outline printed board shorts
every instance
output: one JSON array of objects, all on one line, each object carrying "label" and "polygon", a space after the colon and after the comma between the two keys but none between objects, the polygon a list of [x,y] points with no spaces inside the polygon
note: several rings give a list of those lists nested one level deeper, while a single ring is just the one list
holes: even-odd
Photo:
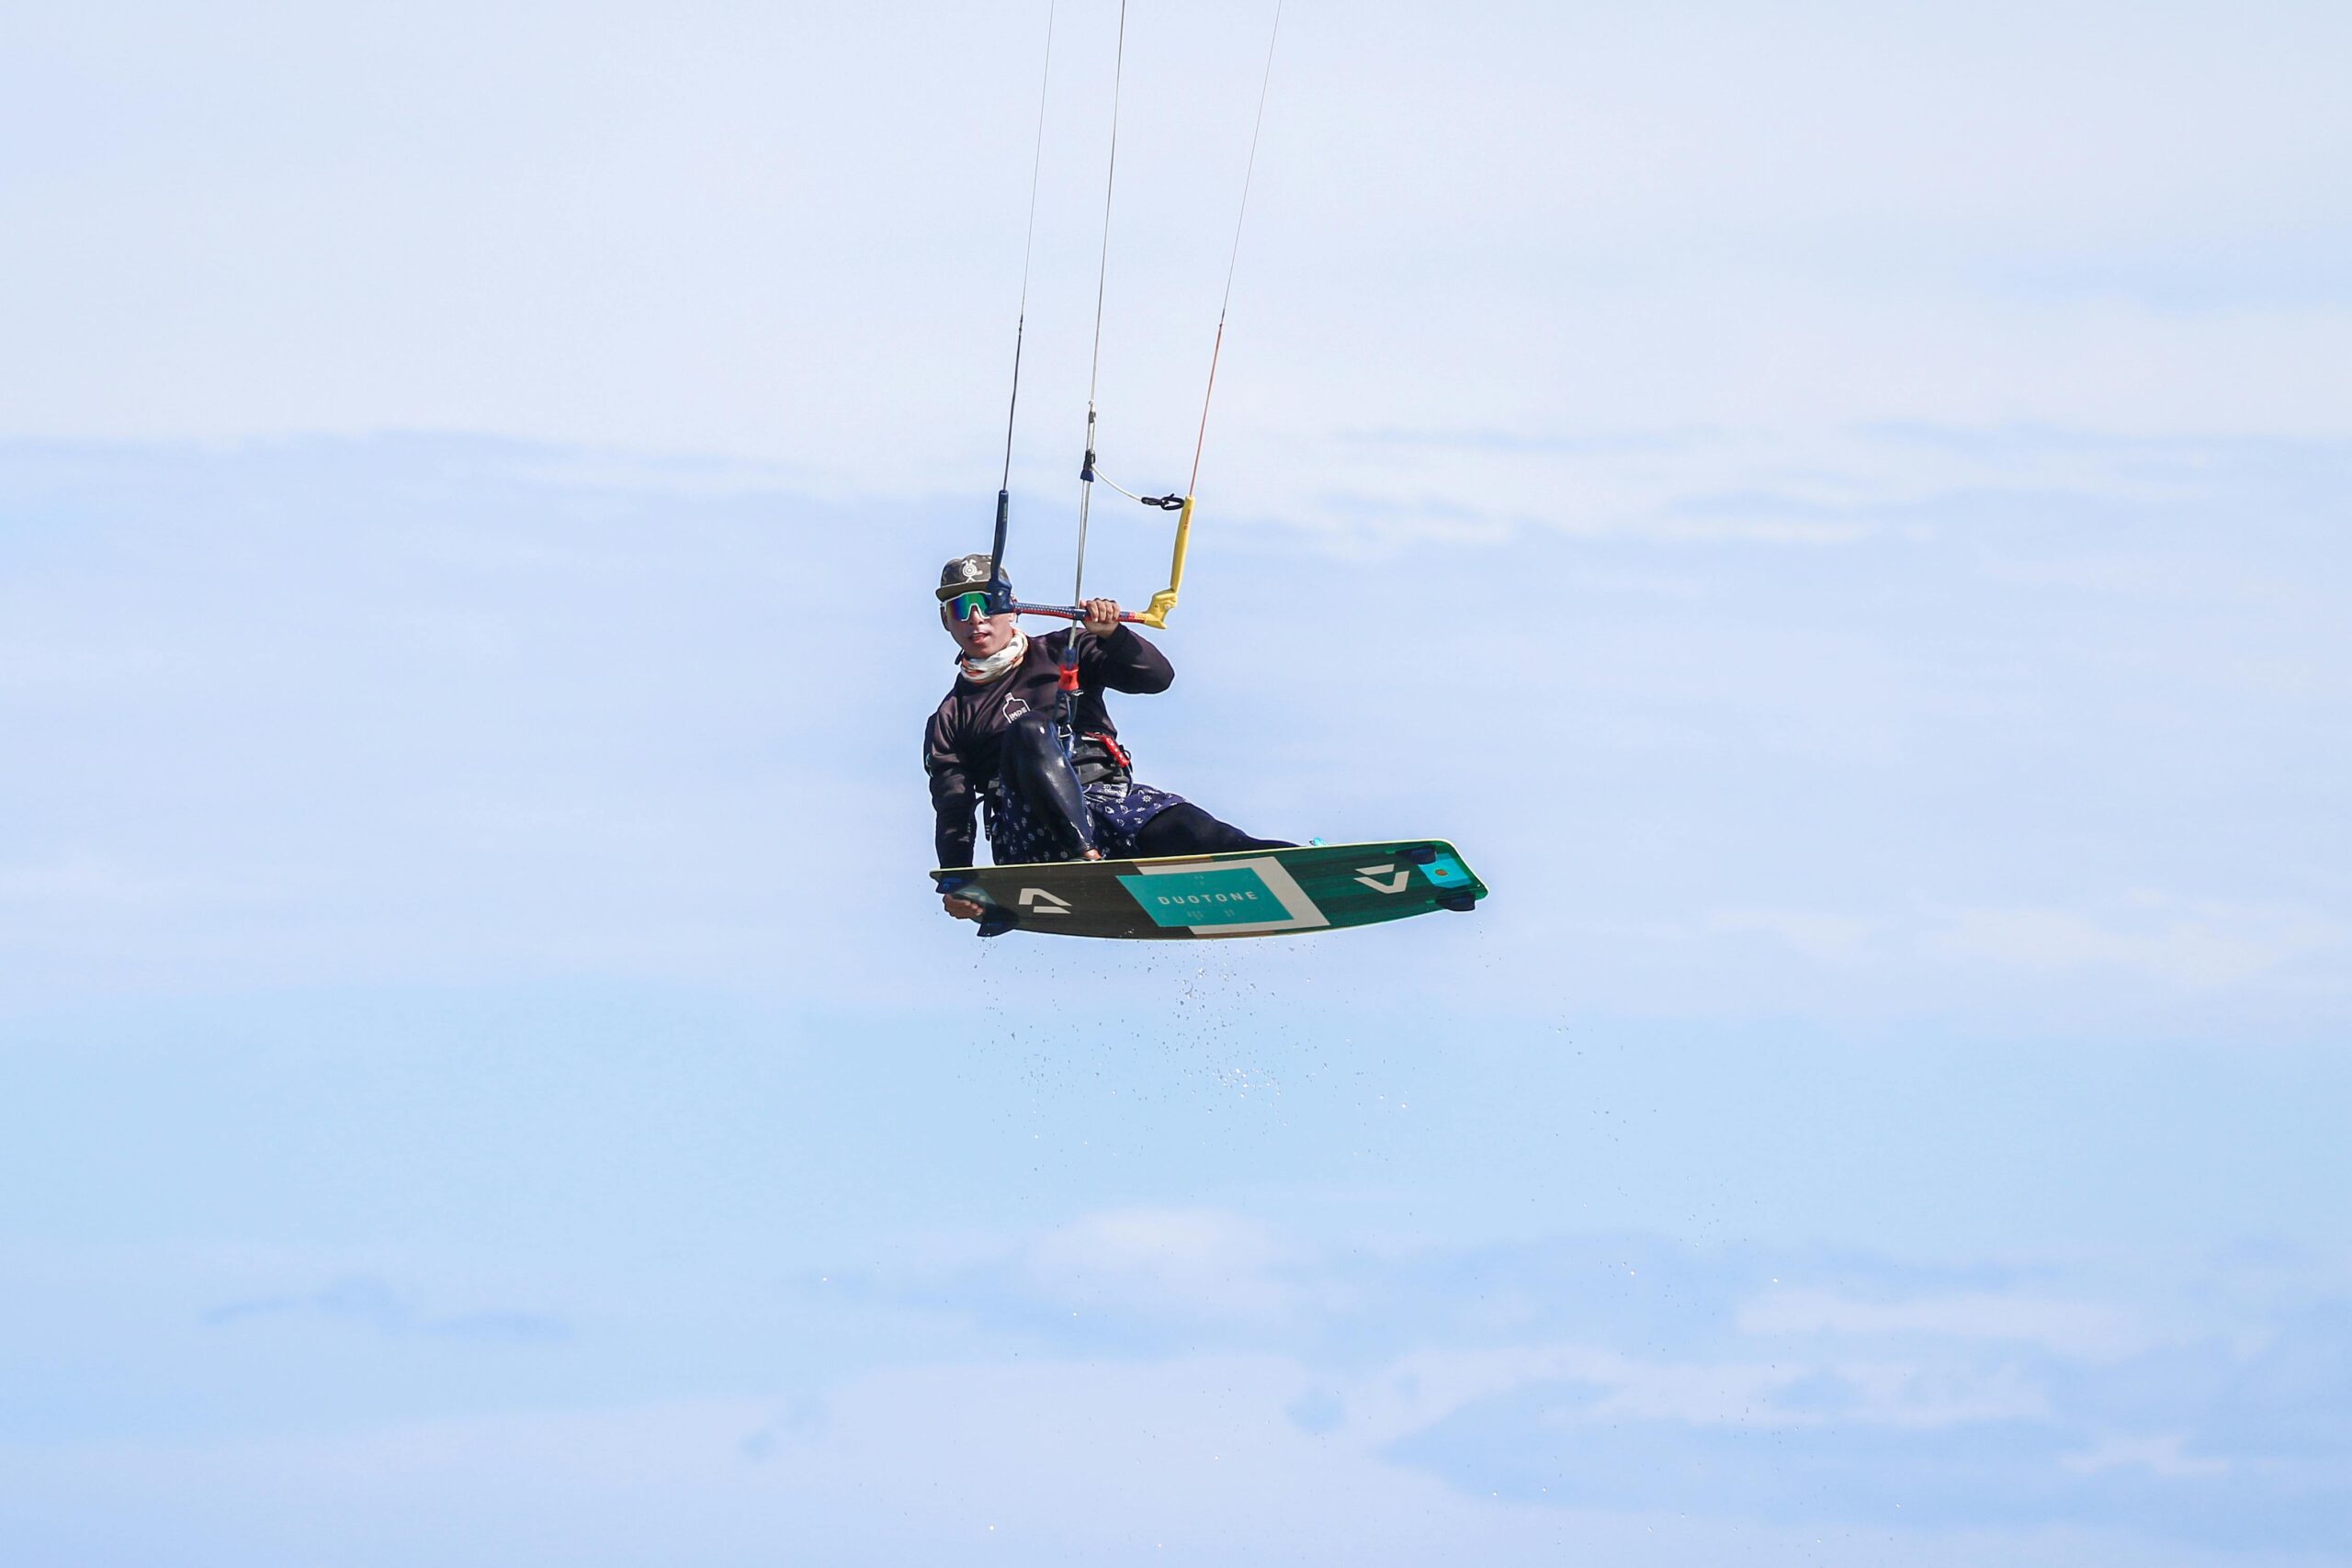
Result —
[{"label": "printed board shorts", "polygon": [[[1083,787],[1096,845],[1108,859],[1132,858],[1136,852],[1136,835],[1157,814],[1186,803],[1182,796],[1143,784],[1105,780]],[[1040,820],[1025,801],[998,782],[989,785],[983,797],[984,821],[994,864],[1031,863],[1068,858],[1053,824]]]}]

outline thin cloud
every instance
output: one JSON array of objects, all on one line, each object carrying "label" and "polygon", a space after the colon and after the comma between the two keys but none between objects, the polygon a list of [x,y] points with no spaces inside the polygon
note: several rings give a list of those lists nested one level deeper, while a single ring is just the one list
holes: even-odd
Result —
[{"label": "thin cloud", "polygon": [[1905,1336],[1951,1339],[2007,1341],[2037,1346],[2056,1354],[2081,1359],[2111,1359],[2149,1348],[2154,1337],[2131,1314],[2106,1303],[1984,1292],[1872,1301],[1819,1290],[1774,1291],[1741,1307],[1736,1320],[1740,1332],[1759,1336],[1828,1335],[1855,1340]]},{"label": "thin cloud", "polygon": [[2106,967],[2197,990],[2243,985],[2306,959],[2343,953],[2352,946],[2352,927],[2309,910],[2253,908],[2155,898],[2134,909],[2091,912],[2047,908],[1984,908],[1956,911],[1921,939],[1926,951],[1947,959],[1980,962],[2039,974]]},{"label": "thin cloud", "polygon": [[556,1343],[571,1337],[570,1325],[551,1314],[492,1308],[438,1314],[428,1312],[379,1279],[355,1275],[334,1282],[314,1292],[243,1299],[207,1308],[198,1320],[210,1328],[230,1328],[243,1324],[277,1320],[304,1320],[347,1324],[388,1337],[521,1343]]}]

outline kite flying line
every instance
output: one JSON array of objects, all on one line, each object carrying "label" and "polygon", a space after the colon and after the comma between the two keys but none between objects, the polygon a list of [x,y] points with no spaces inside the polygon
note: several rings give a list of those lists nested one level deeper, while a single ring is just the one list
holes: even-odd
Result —
[{"label": "kite flying line", "polygon": [[[1147,507],[1177,513],[1168,586],[1154,594],[1144,611],[1122,613],[1121,620],[1162,628],[1177,603],[1185,566],[1198,479],[1268,97],[1283,7],[1281,0],[1274,6],[1227,268],[1204,389],[1191,472],[1184,492],[1148,497],[1127,490],[1099,471],[1096,446],[1100,357],[1107,294],[1108,258],[1114,208],[1127,8],[1122,0],[1114,66],[1113,96],[1090,373],[1072,604],[1067,606],[1026,604],[1013,599],[1002,573],[1010,521],[1009,485],[1020,369],[1044,140],[1046,92],[1041,93],[1014,364],[1004,469],[997,504],[989,590],[996,612],[1083,620],[1084,568],[1093,484],[1098,479],[1114,491]],[[1046,66],[1049,79],[1054,20],[1049,7]]]}]

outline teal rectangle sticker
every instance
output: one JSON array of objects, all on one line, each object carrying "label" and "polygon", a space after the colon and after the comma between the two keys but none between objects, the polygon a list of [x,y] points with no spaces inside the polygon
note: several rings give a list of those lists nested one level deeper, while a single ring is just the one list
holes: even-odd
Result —
[{"label": "teal rectangle sticker", "polygon": [[1435,852],[1431,861],[1422,867],[1423,874],[1432,885],[1443,888],[1469,887],[1472,880],[1463,863],[1452,854],[1441,851]]},{"label": "teal rectangle sticker", "polygon": [[1244,865],[1198,872],[1121,876],[1117,879],[1158,926],[1193,928],[1283,920],[1290,914],[1255,870]]}]

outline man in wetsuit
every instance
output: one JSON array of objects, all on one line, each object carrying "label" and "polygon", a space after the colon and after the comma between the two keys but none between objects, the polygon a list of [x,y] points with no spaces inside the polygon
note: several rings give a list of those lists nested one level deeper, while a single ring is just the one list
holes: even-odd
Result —
[{"label": "man in wetsuit", "polygon": [[[943,625],[958,646],[957,679],[925,728],[925,764],[936,816],[936,864],[944,869],[973,864],[976,810],[982,813],[996,863],[1212,853],[1289,847],[1284,841],[1253,839],[1173,794],[1136,782],[1105,706],[1102,693],[1157,694],[1170,685],[1174,672],[1165,656],[1119,618],[1118,604],[1103,598],[1087,602],[1083,626],[1029,639],[1011,615],[988,614],[989,556],[970,554],[945,564],[937,592]],[[1065,646],[1076,639],[1080,683],[1073,709],[1073,747],[1065,753],[1058,733],[1059,668]],[[949,914],[977,920],[985,912],[976,901],[951,896],[943,900]]]}]

